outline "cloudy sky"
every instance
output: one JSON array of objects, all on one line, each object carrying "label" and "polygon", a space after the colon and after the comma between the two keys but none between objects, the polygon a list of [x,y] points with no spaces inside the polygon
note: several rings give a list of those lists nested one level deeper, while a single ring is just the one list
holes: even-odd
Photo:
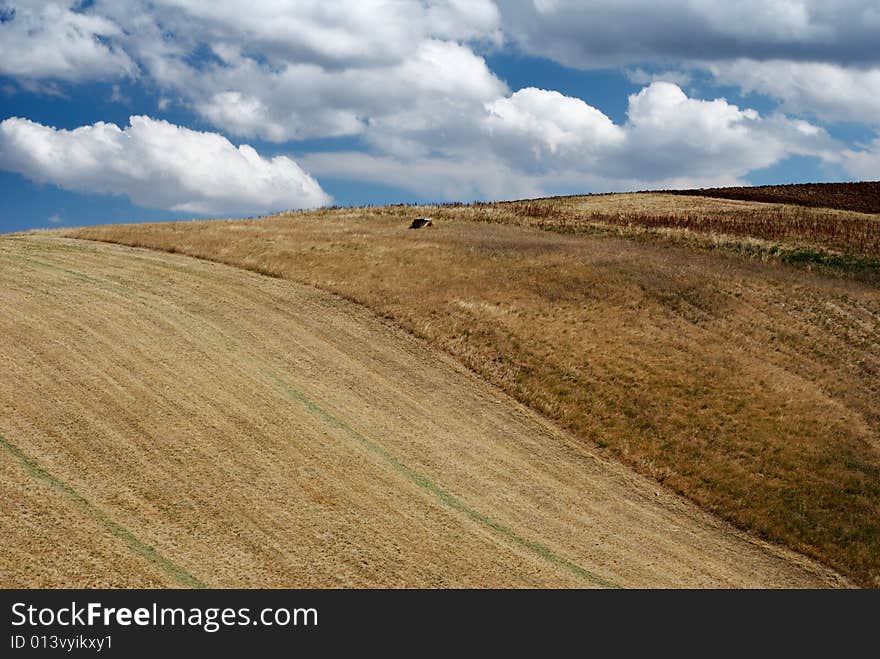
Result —
[{"label": "cloudy sky", "polygon": [[0,0],[0,231],[104,222],[249,215],[324,205],[515,198],[595,191],[880,178],[880,0],[664,0],[382,0],[247,0],[58,1]]}]

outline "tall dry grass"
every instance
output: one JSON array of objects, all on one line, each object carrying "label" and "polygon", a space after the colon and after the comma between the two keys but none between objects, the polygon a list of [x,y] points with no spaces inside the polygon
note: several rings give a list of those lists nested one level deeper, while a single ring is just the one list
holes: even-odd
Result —
[{"label": "tall dry grass", "polygon": [[[66,235],[184,253],[318,286],[362,304],[440,348],[574,434],[740,526],[822,560],[867,585],[880,586],[880,291],[876,286],[722,253],[687,249],[667,242],[635,241],[604,234],[573,234],[535,229],[533,209],[510,203],[461,207],[344,209],[292,214],[255,221],[220,221],[98,227],[65,231]],[[583,212],[628,213],[651,200],[631,194],[618,199],[562,200]],[[406,228],[415,214],[437,217],[436,227],[412,232]],[[652,207],[665,216],[671,201],[658,195]],[[678,197],[686,215],[700,200]]]},{"label": "tall dry grass", "polygon": [[[842,211],[830,211],[791,205],[744,203],[733,205],[712,204],[707,207],[696,204],[671,204],[664,208],[614,208],[588,197],[511,202],[506,208],[512,215],[538,227],[575,230],[604,225],[650,229],[679,229],[704,234],[719,234],[783,242],[795,246],[818,248],[858,256],[880,259],[880,218],[873,215]],[[658,195],[648,195],[655,202]]]}]

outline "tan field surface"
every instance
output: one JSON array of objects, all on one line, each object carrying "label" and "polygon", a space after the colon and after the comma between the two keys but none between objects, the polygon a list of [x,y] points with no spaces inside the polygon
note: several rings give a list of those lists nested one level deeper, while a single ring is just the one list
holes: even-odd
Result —
[{"label": "tan field surface", "polygon": [[48,236],[0,237],[0,509],[0,587],[112,586],[315,587],[820,587],[850,585],[848,581],[807,558],[745,534],[546,421],[448,356],[361,306],[304,284],[178,255]]},{"label": "tan field surface", "polygon": [[[880,216],[777,204],[659,194],[616,194],[466,205],[345,208],[282,214],[266,218],[86,227],[52,234],[185,254],[316,287],[355,302],[426,342],[515,398],[603,458],[620,462],[743,530],[823,562],[863,586],[880,587],[880,260]],[[412,231],[406,227],[419,214],[433,217],[433,227]]]}]

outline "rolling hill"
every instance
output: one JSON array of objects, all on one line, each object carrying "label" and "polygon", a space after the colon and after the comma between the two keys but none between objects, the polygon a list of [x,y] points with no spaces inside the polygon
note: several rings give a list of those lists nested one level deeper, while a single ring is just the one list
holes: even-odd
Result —
[{"label": "rolling hill", "polygon": [[[0,393],[5,528],[15,529],[3,544],[14,558],[1,580],[8,585],[704,587],[876,585],[880,574],[880,301],[871,239],[880,220],[867,214],[671,195],[612,195],[463,206],[333,209],[260,219],[110,226],[0,237],[5,316],[0,356],[13,374]],[[792,227],[756,238],[749,230],[792,219]],[[433,216],[435,227],[409,231],[411,217]],[[842,233],[829,218],[852,226]]]},{"label": "rolling hill", "polygon": [[808,586],[845,584],[833,573],[792,553],[758,542],[588,449],[446,357],[352,303],[302,285],[181,256],[41,236],[0,239],[3,359],[8,376],[0,384],[4,551],[3,586],[423,587]]}]

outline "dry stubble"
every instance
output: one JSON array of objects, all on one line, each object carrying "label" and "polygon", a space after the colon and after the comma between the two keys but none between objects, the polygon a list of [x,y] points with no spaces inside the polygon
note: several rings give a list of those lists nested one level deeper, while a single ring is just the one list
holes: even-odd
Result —
[{"label": "dry stubble", "polygon": [[0,424],[4,530],[3,586],[158,585],[267,586],[809,586],[845,584],[822,567],[744,535],[573,440],[441,354],[351,303],[294,283],[182,257],[45,237],[0,240],[0,348],[5,377],[0,380]]}]

